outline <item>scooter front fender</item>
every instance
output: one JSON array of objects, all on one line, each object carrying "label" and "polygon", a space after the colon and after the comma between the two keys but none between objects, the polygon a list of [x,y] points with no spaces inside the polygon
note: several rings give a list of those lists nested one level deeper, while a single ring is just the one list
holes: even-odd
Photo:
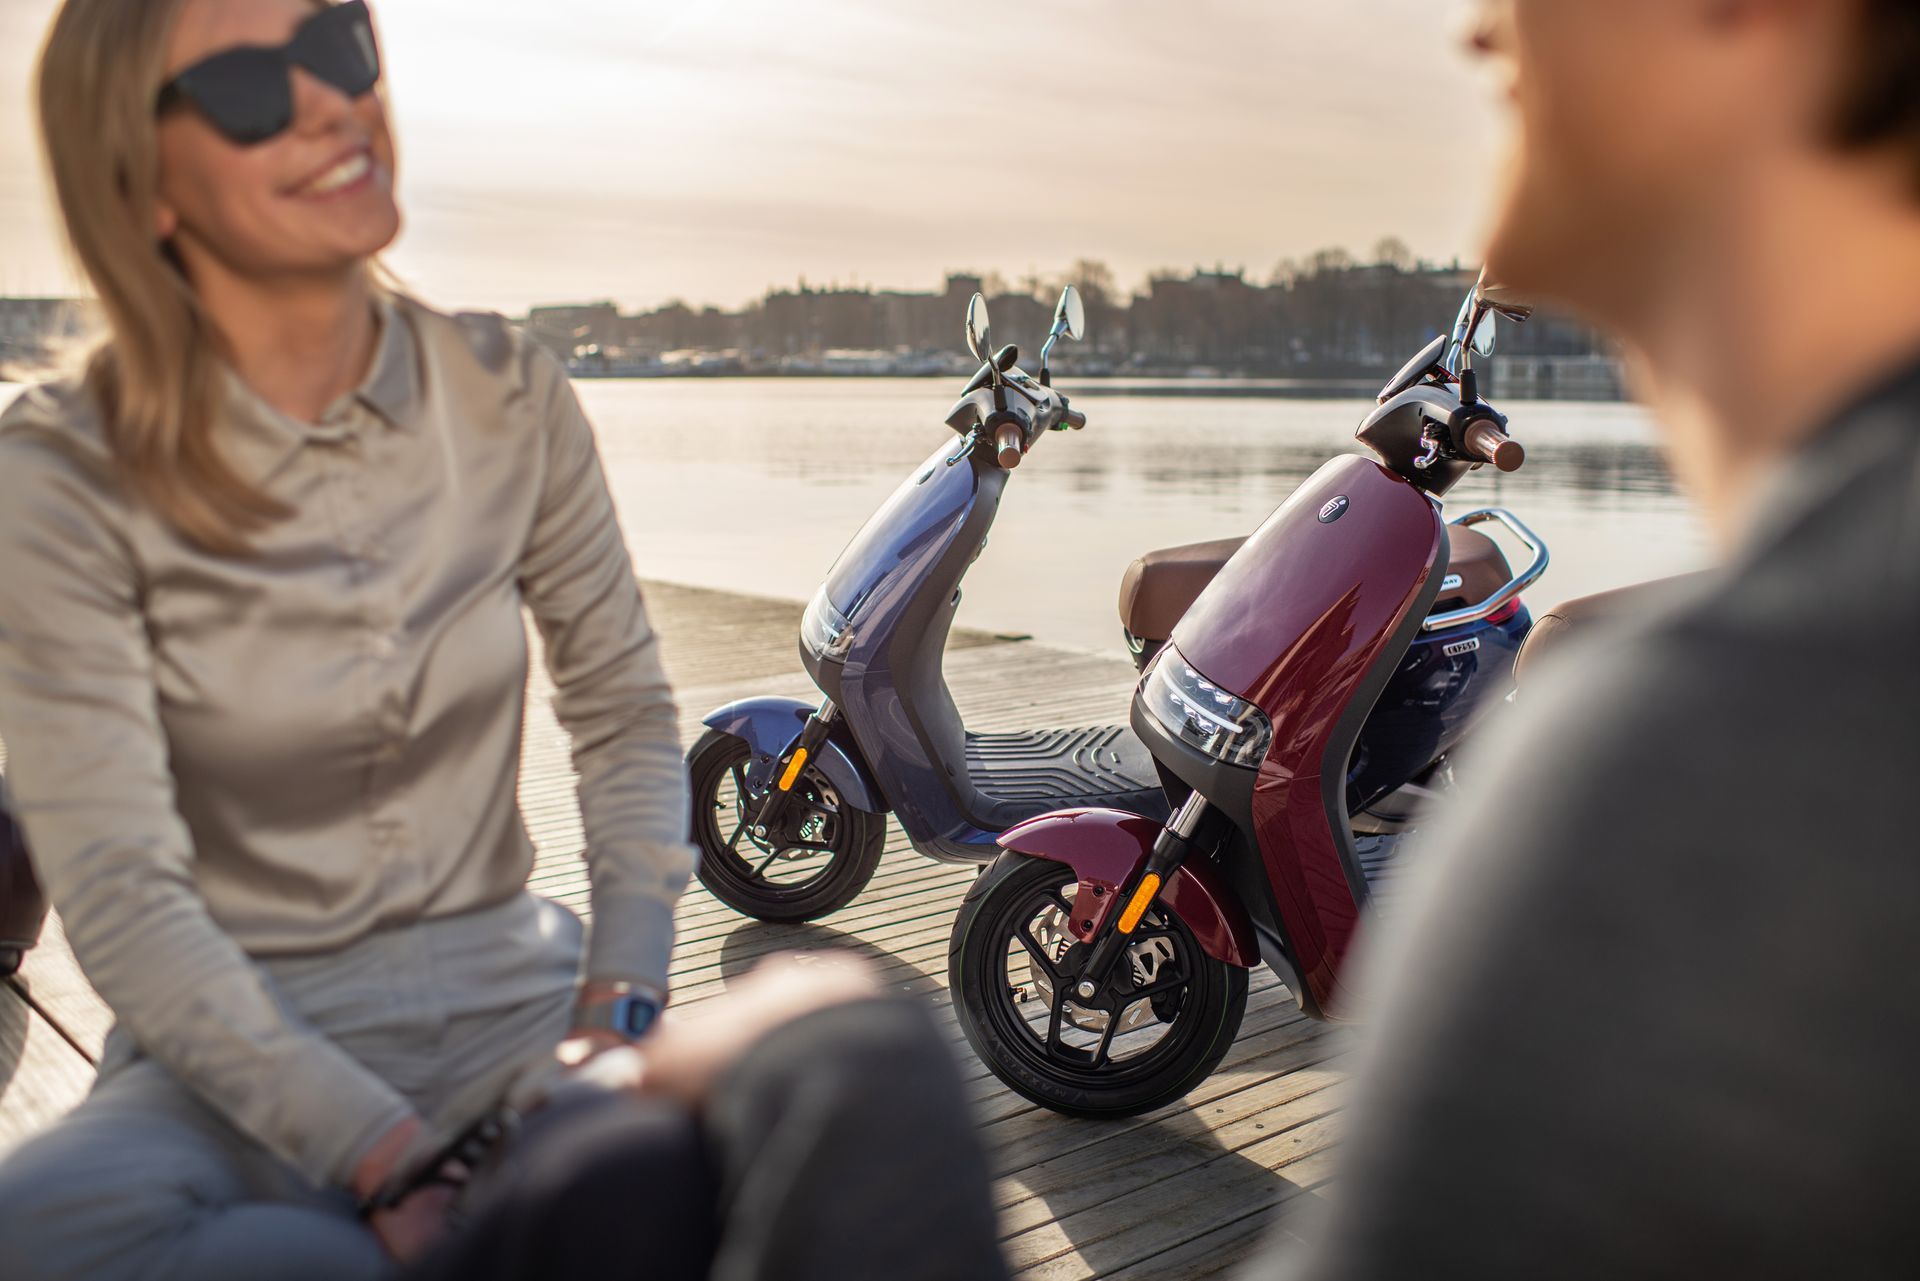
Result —
[{"label": "scooter front fender", "polygon": [[[799,700],[769,696],[739,700],[717,709],[704,718],[704,725],[742,739],[757,756],[776,760],[784,755],[816,708]],[[886,813],[891,809],[856,748],[848,745],[843,727],[837,723],[814,757],[814,764],[848,804],[871,813]]]},{"label": "scooter front fender", "polygon": [[[1160,823],[1123,811],[1090,808],[1061,811],[1026,821],[1004,832],[997,843],[1010,852],[1001,859],[1025,855],[1064,864],[1073,870],[1079,883],[1069,928],[1084,943],[1092,943],[1118,905],[1120,894],[1146,861],[1161,830]],[[1260,959],[1252,921],[1213,863],[1202,856],[1186,863],[1168,880],[1158,900],[1185,923],[1208,954],[1228,964],[1251,969]]]}]

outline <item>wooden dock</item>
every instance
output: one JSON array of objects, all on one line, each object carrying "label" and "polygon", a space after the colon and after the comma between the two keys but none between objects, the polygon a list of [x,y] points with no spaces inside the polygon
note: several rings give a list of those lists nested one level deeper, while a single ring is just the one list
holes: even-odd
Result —
[{"label": "wooden dock", "polygon": [[[994,1163],[1005,1247],[1018,1277],[1057,1281],[1091,1278],[1201,1278],[1230,1273],[1267,1231],[1285,1231],[1316,1199],[1340,1125],[1347,1035],[1303,1018],[1271,973],[1257,971],[1241,1036],[1219,1072],[1176,1107],[1118,1123],[1073,1120],[1036,1108],[1000,1086],[972,1054],[959,1033],[946,993],[948,928],[973,871],[924,860],[893,828],[876,880],[850,907],[814,925],[776,926],[741,918],[694,885],[677,912],[678,940],[673,973],[676,1002],[686,1006],[715,995],[760,957],[783,950],[845,948],[872,958],[893,987],[931,1000],[960,1057],[979,1126]],[[110,1017],[75,967],[55,920],[21,976],[0,989],[0,1151],[63,1113],[85,1093]],[[650,609],[662,632],[688,744],[701,732],[699,717],[716,705],[753,693],[819,697],[797,662],[798,605],[655,582],[647,587]],[[1034,643],[972,633],[956,636],[947,661],[949,684],[970,726],[992,730],[1124,720],[1134,680],[1130,664]],[[539,855],[532,882],[537,891],[586,912],[587,890],[567,742],[551,714],[543,673],[531,685],[521,800]]]}]

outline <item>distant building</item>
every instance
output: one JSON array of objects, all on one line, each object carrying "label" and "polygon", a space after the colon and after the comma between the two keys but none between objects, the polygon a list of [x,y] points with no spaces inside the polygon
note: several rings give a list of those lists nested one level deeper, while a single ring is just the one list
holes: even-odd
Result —
[{"label": "distant building", "polygon": [[[1089,281],[1090,343],[1074,354],[1078,370],[1175,376],[1205,374],[1344,380],[1384,378],[1435,335],[1447,332],[1477,273],[1460,265],[1413,264],[1408,256],[1368,265],[1331,250],[1263,285],[1226,266],[1156,274],[1130,299],[1112,287],[1111,273],[1099,263],[1076,263],[1076,278]],[[611,303],[536,308],[527,318],[530,330],[579,366],[620,367],[681,351],[723,353],[749,371],[822,373],[855,369],[891,373],[947,370],[963,364],[966,305],[975,292],[988,293],[995,345],[1019,344],[1025,361],[1035,359],[1047,332],[1058,287],[1032,278],[1015,290],[991,285],[979,275],[955,273],[930,292],[798,285],[769,291],[761,301],[735,313],[674,303],[640,315],[622,316]],[[1501,359],[1539,359],[1511,376],[1529,388],[1564,386],[1577,395],[1599,394],[1617,382],[1618,363],[1589,330],[1544,315],[1525,326],[1503,325]]]}]

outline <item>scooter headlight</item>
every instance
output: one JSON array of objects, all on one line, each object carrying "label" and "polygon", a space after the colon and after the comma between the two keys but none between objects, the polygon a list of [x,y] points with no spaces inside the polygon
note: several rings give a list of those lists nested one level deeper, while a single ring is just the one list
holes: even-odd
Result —
[{"label": "scooter headlight", "polygon": [[1221,762],[1249,768],[1256,767],[1266,757],[1272,738],[1271,721],[1258,707],[1217,687],[1184,661],[1178,651],[1168,646],[1145,677],[1140,696],[1148,713],[1169,733]]},{"label": "scooter headlight", "polygon": [[803,616],[801,628],[802,642],[815,657],[827,661],[844,662],[854,642],[855,634],[848,619],[832,605],[823,586],[812,599]]}]

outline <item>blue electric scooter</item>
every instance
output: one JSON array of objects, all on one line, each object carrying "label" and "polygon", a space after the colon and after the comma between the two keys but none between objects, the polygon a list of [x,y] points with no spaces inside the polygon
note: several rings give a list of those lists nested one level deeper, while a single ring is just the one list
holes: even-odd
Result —
[{"label": "blue electric scooter", "polygon": [[966,316],[969,348],[982,365],[945,421],[960,439],[943,445],[908,477],[844,550],[803,615],[800,656],[826,700],[817,706],[787,698],[753,698],[726,705],[704,719],[709,729],[689,754],[693,838],[701,849],[700,879],[714,895],[742,913],[766,921],[811,921],[844,907],[866,886],[880,858],[889,811],[919,852],[943,862],[985,862],[998,856],[997,835],[1026,818],[1073,806],[1116,807],[1163,819],[1170,813],[1150,754],[1123,724],[979,735],[966,730],[943,677],[942,662],[963,578],[985,543],[1011,472],[1047,431],[1083,427],[1086,421],[1051,384],[1050,359],[1059,339],[1081,337],[1085,310],[1070,286],[1061,297],[1036,378],[1017,368],[1017,348],[992,349],[985,301],[976,294]]}]

